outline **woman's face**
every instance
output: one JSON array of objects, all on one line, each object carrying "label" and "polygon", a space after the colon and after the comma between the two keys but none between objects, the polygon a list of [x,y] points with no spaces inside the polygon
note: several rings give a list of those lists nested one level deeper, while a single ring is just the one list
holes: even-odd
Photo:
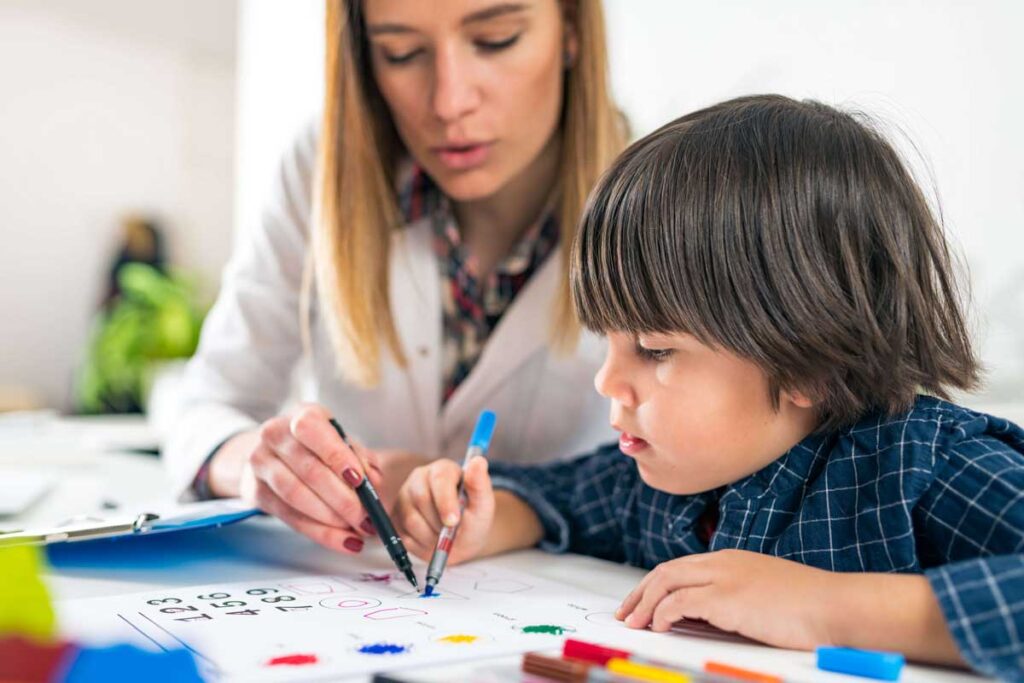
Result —
[{"label": "woman's face", "polygon": [[457,201],[481,200],[494,194],[530,167],[553,138],[561,114],[563,73],[566,51],[574,51],[574,41],[567,41],[558,0],[363,0],[375,79],[406,148],[448,196]]}]

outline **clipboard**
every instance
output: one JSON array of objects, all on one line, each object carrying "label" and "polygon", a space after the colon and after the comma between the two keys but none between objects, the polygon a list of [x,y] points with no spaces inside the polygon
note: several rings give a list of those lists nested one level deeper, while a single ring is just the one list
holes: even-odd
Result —
[{"label": "clipboard", "polygon": [[235,523],[263,512],[239,499],[219,499],[171,506],[155,511],[141,512],[129,515],[105,516],[86,516],[68,520],[61,524],[24,529],[8,530],[0,533],[0,547],[15,545],[45,545],[110,538],[154,534],[220,526]]}]

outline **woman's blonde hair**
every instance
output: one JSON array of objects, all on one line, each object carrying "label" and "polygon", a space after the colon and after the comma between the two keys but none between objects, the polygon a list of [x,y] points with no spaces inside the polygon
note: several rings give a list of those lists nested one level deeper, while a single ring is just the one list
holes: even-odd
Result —
[{"label": "woman's blonde hair", "polygon": [[[311,263],[320,302],[342,376],[359,386],[372,387],[379,381],[381,348],[387,348],[401,367],[406,363],[389,300],[389,252],[394,231],[402,225],[394,172],[405,150],[373,77],[360,0],[326,0],[326,88],[319,148]],[[576,29],[579,51],[565,73],[563,109],[559,132],[562,136],[558,183],[561,257],[564,276],[552,310],[551,344],[561,351],[573,349],[580,327],[572,308],[567,272],[576,225],[591,187],[625,144],[625,123],[610,97],[603,11],[599,0],[561,0],[565,21]],[[308,340],[308,306],[304,306],[304,328]],[[306,301],[312,284],[307,268]]]}]

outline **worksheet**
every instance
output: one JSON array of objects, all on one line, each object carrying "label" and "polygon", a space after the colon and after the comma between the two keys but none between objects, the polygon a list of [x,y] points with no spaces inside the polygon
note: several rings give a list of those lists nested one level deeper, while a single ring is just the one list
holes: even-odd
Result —
[{"label": "worksheet", "polygon": [[421,597],[398,572],[359,568],[357,559],[347,572],[243,583],[221,583],[104,598],[71,600],[57,603],[59,618],[66,635],[92,642],[129,642],[155,651],[186,647],[193,652],[203,674],[210,680],[282,680],[332,678],[455,662],[521,652],[559,648],[564,635],[598,642],[623,644],[623,638],[638,646],[656,634],[628,630],[612,616],[618,601],[566,585],[500,568],[486,561],[448,568],[434,596]]}]

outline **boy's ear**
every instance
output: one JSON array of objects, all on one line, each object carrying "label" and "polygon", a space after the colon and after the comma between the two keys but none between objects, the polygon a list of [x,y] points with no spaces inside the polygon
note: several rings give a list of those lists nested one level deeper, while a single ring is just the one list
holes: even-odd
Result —
[{"label": "boy's ear", "polygon": [[797,407],[806,409],[811,408],[815,405],[815,402],[806,394],[802,391],[793,389],[795,390],[781,390],[781,401],[786,401]]}]

